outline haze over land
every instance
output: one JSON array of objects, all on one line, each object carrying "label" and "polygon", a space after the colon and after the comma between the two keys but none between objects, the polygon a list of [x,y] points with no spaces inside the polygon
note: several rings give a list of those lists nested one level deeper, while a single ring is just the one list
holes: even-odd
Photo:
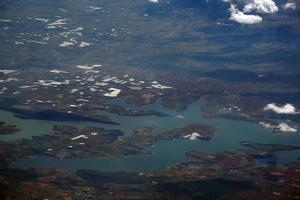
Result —
[{"label": "haze over land", "polygon": [[0,3],[0,188],[0,199],[176,199],[299,199],[300,143],[299,127],[300,117],[300,14],[299,1],[293,0],[131,0],[125,1],[97,0],[65,0],[61,1],[31,0],[26,1],[6,0]]}]

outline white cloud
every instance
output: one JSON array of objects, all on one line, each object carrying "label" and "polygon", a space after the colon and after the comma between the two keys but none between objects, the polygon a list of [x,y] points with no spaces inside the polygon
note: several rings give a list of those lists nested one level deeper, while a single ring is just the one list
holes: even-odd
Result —
[{"label": "white cloud", "polygon": [[274,103],[271,103],[266,106],[265,106],[263,110],[266,111],[271,111],[275,112],[279,114],[296,114],[299,112],[297,112],[295,107],[291,104],[288,103],[283,106],[278,106]]},{"label": "white cloud", "polygon": [[288,2],[282,6],[283,8],[283,9],[287,10],[288,9],[292,9],[292,10],[296,9],[296,3],[294,2]]},{"label": "white cloud", "polygon": [[108,90],[110,91],[106,93],[105,92],[104,96],[109,97],[116,97],[121,93],[121,89],[113,88],[109,88]]},{"label": "white cloud", "polygon": [[262,20],[262,18],[260,16],[256,15],[247,15],[240,11],[236,8],[236,5],[231,4],[230,11],[231,13],[231,17],[229,19],[237,22],[243,24],[256,24],[261,22]]},{"label": "white cloud", "polygon": [[[231,4],[230,5],[230,9],[231,15],[229,19],[242,24],[250,24],[248,25],[260,23],[263,20],[260,14],[273,14],[279,11],[279,9],[277,5],[276,4],[275,0],[222,0],[223,2]],[[289,0],[289,3],[281,7],[287,7],[284,9],[293,9],[293,7],[295,7],[294,3],[290,3],[293,1]]]},{"label": "white cloud", "polygon": [[192,132],[194,133],[188,134],[182,137],[190,140],[195,140],[200,137],[202,136],[198,133],[196,132]]},{"label": "white cloud", "polygon": [[261,125],[265,128],[271,128],[275,130],[275,131],[286,132],[297,132],[297,128],[289,125],[285,123],[281,122],[281,123],[277,125],[273,125],[269,123],[261,122],[258,123]]},{"label": "white cloud", "polygon": [[[224,2],[230,4],[230,16],[229,20],[231,20],[241,24],[245,24],[249,25],[261,23],[263,19],[260,15],[261,14],[273,14],[279,11],[279,7],[276,5],[276,1],[274,0],[221,0]],[[288,0],[288,2],[280,7],[284,9],[296,9],[296,3],[292,0]],[[150,2],[157,3],[160,1],[158,0],[147,0]],[[206,0],[207,4],[210,0]],[[225,25],[223,24],[218,24],[221,25]]]},{"label": "white cloud", "polygon": [[271,0],[246,0],[247,3],[246,4],[243,9],[244,12],[249,13],[247,12],[257,11],[259,13],[274,13],[278,11],[278,8],[275,2]]},{"label": "white cloud", "polygon": [[288,125],[289,124],[284,123],[280,123],[277,127],[278,130],[282,132],[297,132],[297,129]]}]

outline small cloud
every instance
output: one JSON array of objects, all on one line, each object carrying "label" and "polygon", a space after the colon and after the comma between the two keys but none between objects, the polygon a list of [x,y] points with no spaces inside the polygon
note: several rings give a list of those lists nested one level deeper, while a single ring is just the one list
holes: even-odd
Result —
[{"label": "small cloud", "polygon": [[185,135],[184,137],[183,135],[183,138],[191,140],[196,140],[196,139],[201,137],[201,135],[199,133],[195,132],[193,132],[193,133]]},{"label": "small cloud", "polygon": [[297,113],[296,109],[293,105],[288,103],[283,106],[278,106],[274,103],[271,103],[269,104],[262,109],[265,111],[271,111],[275,112],[279,114],[297,114],[298,112]]},{"label": "small cloud", "polygon": [[282,122],[277,125],[273,125],[269,123],[261,122],[258,123],[263,126],[263,127],[268,129],[270,128],[275,130],[273,131],[286,132],[297,132],[297,127],[291,126],[283,122]]},{"label": "small cloud", "polygon": [[247,15],[240,11],[236,8],[236,5],[232,4],[230,8],[231,16],[229,19],[242,24],[256,24],[261,22],[262,20],[262,18],[260,16],[256,15]]},{"label": "small cloud", "polygon": [[296,8],[296,3],[294,2],[288,2],[281,7],[286,10],[289,9],[295,10]]},{"label": "small cloud", "polygon": [[[237,22],[243,24],[248,24],[248,25],[260,23],[263,20],[260,14],[273,14],[279,11],[279,9],[274,0],[222,0],[223,2],[231,4],[230,5],[230,9],[231,15],[229,19]],[[241,8],[236,7],[241,5]],[[288,5],[288,7],[290,6],[294,6],[292,5]]]},{"label": "small cloud", "polygon": [[259,13],[274,13],[278,11],[279,10],[275,2],[271,0],[248,0],[245,2],[247,2],[243,9],[243,11],[247,13],[250,12],[255,11]]},{"label": "small cloud", "polygon": [[277,129],[281,132],[297,132],[297,129],[294,127],[292,127],[285,123],[280,123],[277,127]]}]

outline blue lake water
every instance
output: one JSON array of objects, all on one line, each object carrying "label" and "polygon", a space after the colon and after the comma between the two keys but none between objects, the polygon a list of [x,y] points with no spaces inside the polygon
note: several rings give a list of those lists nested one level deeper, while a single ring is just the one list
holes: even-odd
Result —
[{"label": "blue lake water", "polygon": [[[141,156],[143,155],[125,157],[117,156],[110,158],[99,158],[97,157],[80,159],[76,158],[61,160],[55,158],[44,156],[39,156],[33,159],[27,160],[20,160],[12,164],[11,167],[17,167],[41,166],[62,167],[73,173],[77,170],[82,168],[106,171],[145,171],[163,169],[170,165],[185,161],[192,160],[184,155],[187,150],[198,150],[211,153],[234,149],[238,148],[242,148],[239,143],[244,140],[264,143],[287,144],[294,144],[296,145],[300,143],[300,137],[299,132],[290,134],[275,134],[270,130],[262,127],[256,123],[215,118],[206,119],[201,116],[200,111],[200,102],[195,102],[188,107],[183,113],[170,112],[166,109],[161,111],[167,112],[172,116],[163,118],[150,116],[146,117],[137,117],[119,116],[115,114],[110,115],[117,121],[121,123],[120,127],[112,126],[118,128],[125,132],[125,135],[130,135],[135,127],[150,126],[158,126],[156,132],[167,130],[178,127],[190,122],[207,123],[216,126],[217,130],[216,135],[211,141],[191,140],[181,140],[161,141],[148,148],[154,153],[150,156]],[[13,139],[17,137],[29,137],[34,133],[44,133],[50,130],[53,124],[60,124],[55,122],[48,122],[37,120],[15,120],[13,121],[23,128],[22,132],[11,136],[5,136],[5,139]],[[295,161],[300,154],[300,151],[289,151],[276,154],[280,163],[284,164],[288,162]],[[81,122],[79,126],[91,125],[95,125],[109,128],[109,125]],[[178,118],[179,113],[184,118]],[[1,112],[7,115],[7,112]]]}]

